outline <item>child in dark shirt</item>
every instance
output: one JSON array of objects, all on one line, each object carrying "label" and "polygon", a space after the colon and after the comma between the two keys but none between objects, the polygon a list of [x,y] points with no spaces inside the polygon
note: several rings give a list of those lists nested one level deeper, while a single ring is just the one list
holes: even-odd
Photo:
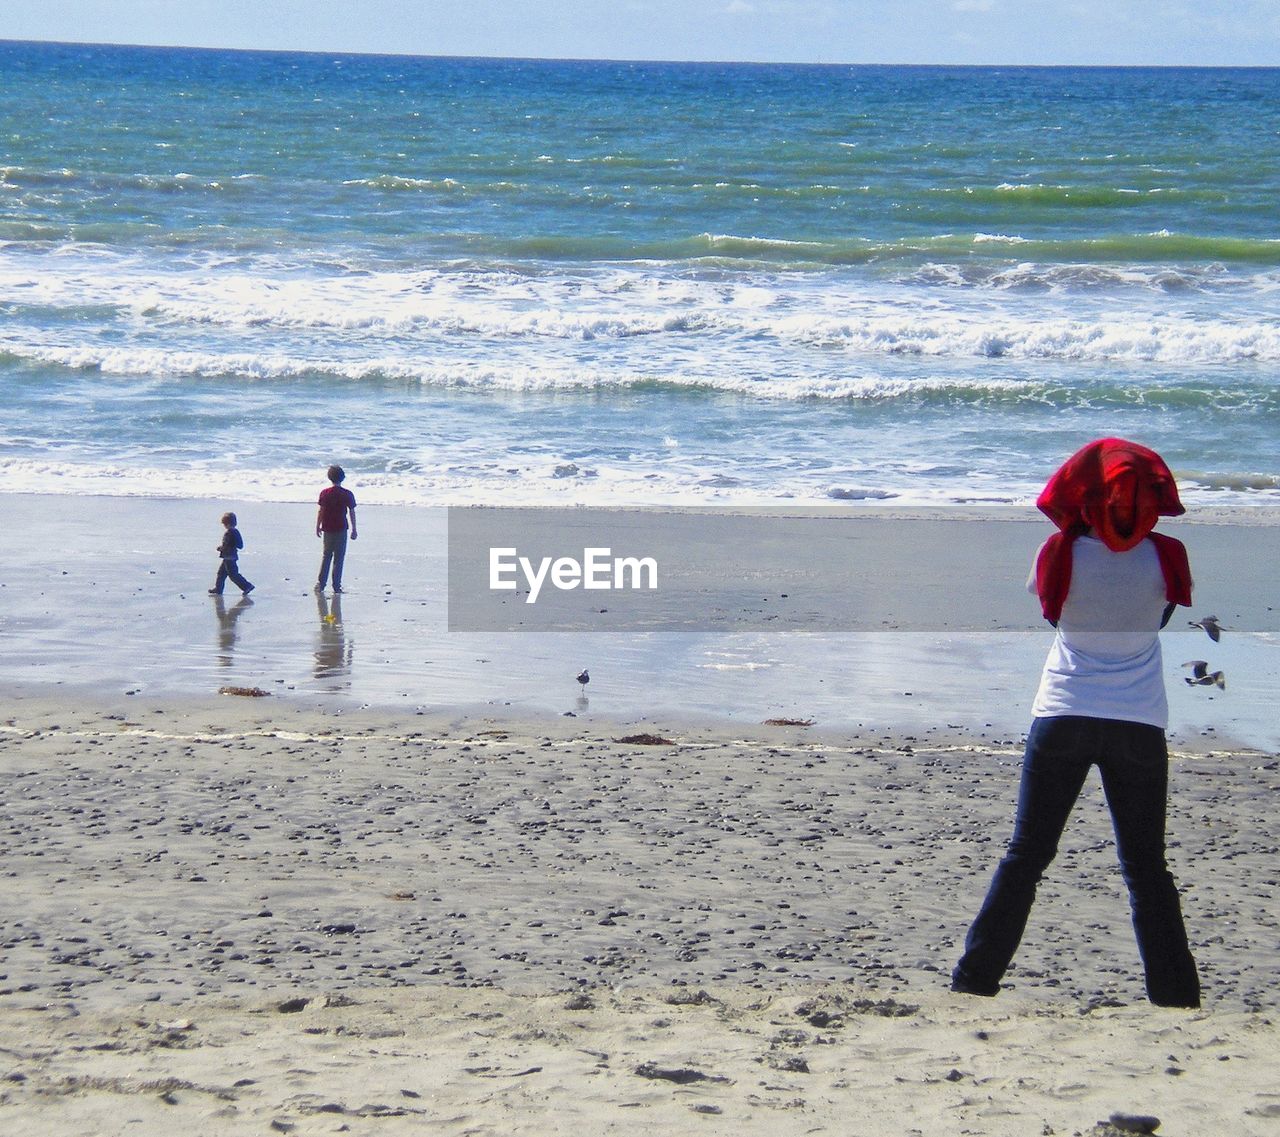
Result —
[{"label": "child in dark shirt", "polygon": [[217,550],[221,559],[214,587],[209,590],[209,595],[221,595],[227,578],[242,589],[243,595],[247,595],[256,587],[238,572],[238,551],[243,548],[243,540],[237,528],[237,519],[235,513],[227,512],[220,518],[225,531]]}]

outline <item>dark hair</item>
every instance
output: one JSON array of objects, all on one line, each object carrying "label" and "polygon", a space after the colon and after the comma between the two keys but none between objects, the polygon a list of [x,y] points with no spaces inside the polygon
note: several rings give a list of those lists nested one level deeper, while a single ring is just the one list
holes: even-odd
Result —
[{"label": "dark hair", "polygon": [[341,466],[335,465],[328,467],[327,474],[328,479],[336,485],[342,482],[345,478],[345,473]]},{"label": "dark hair", "polygon": [[229,524],[233,526],[237,525],[237,519],[235,513],[231,512],[227,512],[222,515],[221,519],[221,523],[225,525]]}]

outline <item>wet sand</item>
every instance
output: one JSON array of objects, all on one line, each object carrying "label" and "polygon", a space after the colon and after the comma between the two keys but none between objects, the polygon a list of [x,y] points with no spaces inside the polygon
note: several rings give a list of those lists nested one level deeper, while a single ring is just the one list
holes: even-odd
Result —
[{"label": "wet sand", "polygon": [[[318,706],[334,704],[541,716],[585,713],[623,719],[661,712],[697,724],[750,726],[770,717],[812,718],[825,728],[916,732],[952,727],[955,740],[999,738],[1022,732],[1051,633],[1024,588],[1027,566],[1050,526],[1027,510],[916,512],[856,507],[755,513],[754,535],[778,530],[782,551],[794,549],[794,573],[773,555],[768,578],[754,577],[751,550],[735,548],[742,514],[694,513],[704,544],[726,555],[703,559],[691,584],[657,592],[656,632],[623,625],[623,604],[601,603],[589,631],[499,633],[449,631],[447,511],[361,504],[361,537],[350,546],[345,596],[312,594],[320,550],[310,504],[6,495],[6,516],[22,547],[0,573],[0,635],[11,683],[152,697],[206,697],[225,684],[255,686]],[[1175,744],[1187,748],[1235,745],[1280,749],[1280,729],[1271,706],[1280,678],[1280,609],[1271,568],[1280,558],[1280,529],[1274,511],[1243,512],[1168,526],[1188,543],[1197,580],[1194,611],[1181,610],[1163,637]],[[206,596],[217,565],[218,515],[235,509],[247,544],[240,566],[257,587],[251,598]],[[690,514],[638,509],[625,517],[639,547],[678,557]],[[1227,690],[1186,687],[1180,663],[1199,657],[1227,673]],[[1217,645],[1185,621],[1213,613],[1231,630]],[[585,712],[573,679],[585,666],[593,676]],[[568,511],[591,540],[593,511]]]}]

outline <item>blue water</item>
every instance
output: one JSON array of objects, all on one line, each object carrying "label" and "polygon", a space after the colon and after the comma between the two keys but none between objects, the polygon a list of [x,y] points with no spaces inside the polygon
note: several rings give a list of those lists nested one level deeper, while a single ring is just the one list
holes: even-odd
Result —
[{"label": "blue water", "polygon": [[321,467],[340,460],[365,502],[1023,502],[1069,451],[1098,434],[1126,434],[1162,451],[1193,504],[1280,504],[1280,235],[1274,215],[1280,176],[1280,70],[854,68],[426,59],[0,43],[0,473],[8,490],[310,500]]}]

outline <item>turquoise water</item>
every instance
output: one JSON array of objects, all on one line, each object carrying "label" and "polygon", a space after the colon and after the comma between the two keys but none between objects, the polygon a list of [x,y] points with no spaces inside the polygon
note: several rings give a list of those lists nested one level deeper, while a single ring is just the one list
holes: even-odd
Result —
[{"label": "turquoise water", "polygon": [[1280,234],[1274,216],[1280,177],[1280,71],[810,67],[457,60],[0,44],[0,472],[8,489],[303,501],[313,495],[318,467],[340,460],[366,502],[999,502],[1028,500],[1067,452],[1104,432],[1132,436],[1164,452],[1194,504],[1280,504]]}]

